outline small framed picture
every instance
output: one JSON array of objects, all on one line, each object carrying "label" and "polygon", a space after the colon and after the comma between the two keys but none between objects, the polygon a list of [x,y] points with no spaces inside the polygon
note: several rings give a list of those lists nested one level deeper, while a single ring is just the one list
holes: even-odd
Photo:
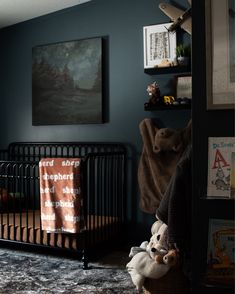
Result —
[{"label": "small framed picture", "polygon": [[207,192],[207,197],[211,197],[219,199],[222,198],[234,198],[234,188],[232,188],[232,184],[234,186],[235,182],[234,181],[234,162],[233,153],[235,153],[235,137],[208,137],[208,169]]},{"label": "small framed picture", "polygon": [[177,76],[176,79],[176,98],[185,98],[192,99],[192,76],[188,75],[187,76],[183,75],[181,76]]},{"label": "small framed picture", "polygon": [[176,33],[169,32],[168,29],[172,23],[163,23],[165,24],[152,25],[143,27],[144,51],[144,68],[149,68],[169,66],[173,65],[176,58]]},{"label": "small framed picture", "polygon": [[234,241],[235,237],[235,221],[232,219],[229,220],[225,219],[218,219],[210,218],[208,226],[208,236],[207,259],[206,280],[207,284],[215,285],[233,286],[235,282],[235,257],[234,253],[235,249],[235,245]]}]

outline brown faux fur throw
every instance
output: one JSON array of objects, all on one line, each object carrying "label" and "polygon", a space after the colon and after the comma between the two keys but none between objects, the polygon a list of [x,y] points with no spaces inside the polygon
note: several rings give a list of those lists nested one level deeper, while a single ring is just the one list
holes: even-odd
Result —
[{"label": "brown faux fur throw", "polygon": [[176,166],[191,138],[191,119],[185,129],[162,128],[158,128],[152,119],[145,119],[139,124],[140,131],[143,141],[143,148],[138,167],[138,180],[140,192],[140,207],[142,211],[152,214],[155,214],[156,210],[158,207],[165,191],[175,170]]}]

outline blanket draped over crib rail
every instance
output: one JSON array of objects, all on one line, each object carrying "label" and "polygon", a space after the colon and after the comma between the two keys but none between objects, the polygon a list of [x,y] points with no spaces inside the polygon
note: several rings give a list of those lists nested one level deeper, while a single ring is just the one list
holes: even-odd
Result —
[{"label": "blanket draped over crib rail", "polygon": [[81,169],[81,158],[44,158],[39,161],[40,185],[40,193],[41,215],[42,230],[45,230],[49,232],[60,233],[79,233],[84,227],[84,219],[82,211],[83,207],[81,188],[81,179],[80,175]]}]

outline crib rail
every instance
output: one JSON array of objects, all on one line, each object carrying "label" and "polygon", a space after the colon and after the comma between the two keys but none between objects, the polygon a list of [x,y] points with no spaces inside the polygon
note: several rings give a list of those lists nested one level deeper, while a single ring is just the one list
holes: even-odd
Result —
[{"label": "crib rail", "polygon": [[109,152],[125,152],[125,148],[123,144],[117,143],[90,142],[35,142],[31,143],[27,142],[16,142],[9,144],[8,151],[9,160],[39,161],[42,157],[85,157],[88,153]]},{"label": "crib rail", "polygon": [[[94,143],[90,144],[86,143],[62,143],[48,143],[44,147],[42,142],[33,144],[27,143],[20,143],[18,147],[16,142],[8,148],[8,160],[0,160],[0,240],[30,244],[54,248],[59,248],[68,251],[83,252],[83,254],[98,244],[106,243],[111,240],[120,239],[120,234],[125,218],[124,212],[125,192],[125,180],[126,176],[125,159],[126,154],[124,146],[120,144],[106,143],[108,144]],[[58,234],[42,231],[40,215],[40,198],[39,181],[40,177],[38,163],[41,157],[82,157],[82,190],[84,201],[84,214],[86,229],[79,234]],[[84,264],[87,264],[87,257],[83,256]],[[6,159],[6,155],[2,158]]]}]

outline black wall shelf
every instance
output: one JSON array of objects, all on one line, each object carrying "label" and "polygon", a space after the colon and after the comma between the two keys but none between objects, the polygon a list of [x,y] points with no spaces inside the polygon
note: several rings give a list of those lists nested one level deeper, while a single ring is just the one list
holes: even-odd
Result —
[{"label": "black wall shelf", "polygon": [[144,71],[147,74],[153,75],[166,74],[174,74],[172,73],[178,74],[183,73],[187,73],[191,74],[191,66],[189,65],[187,66],[177,66],[167,67],[145,68]]},{"label": "black wall shelf", "polygon": [[191,109],[191,105],[189,104],[182,105],[184,104],[180,105],[163,105],[147,106],[149,105],[144,106],[144,110],[147,111],[154,111],[171,110],[184,110]]}]

